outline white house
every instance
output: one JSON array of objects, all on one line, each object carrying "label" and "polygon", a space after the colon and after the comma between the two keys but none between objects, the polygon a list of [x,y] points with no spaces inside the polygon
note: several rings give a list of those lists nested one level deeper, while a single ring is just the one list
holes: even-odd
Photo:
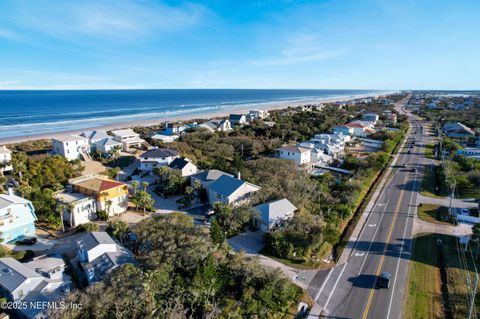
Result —
[{"label": "white house", "polygon": [[171,149],[160,148],[156,148],[147,151],[140,156],[140,170],[146,171],[150,171],[157,167],[168,165],[176,158],[179,157],[178,151]]},{"label": "white house", "polygon": [[236,126],[237,125],[242,126],[248,124],[248,122],[246,116],[243,114],[230,114],[229,119],[229,120],[232,126]]},{"label": "white house", "polygon": [[89,131],[85,131],[79,134],[79,136],[86,137],[88,140],[93,152],[95,149],[95,144],[100,141],[105,139],[112,138],[106,132],[101,130],[97,131],[96,130],[93,130]]},{"label": "white house", "polygon": [[110,137],[111,138],[106,138],[101,140],[94,143],[94,149],[101,152],[103,154],[108,154],[112,151],[117,150],[122,150],[123,148],[123,143],[117,141]]},{"label": "white house", "polygon": [[353,135],[359,137],[366,137],[371,134],[375,132],[375,131],[366,125],[365,124],[355,123],[349,123],[344,126],[346,126],[352,129],[353,129]]},{"label": "white house", "polygon": [[311,153],[310,149],[302,147],[296,146],[287,146],[280,148],[276,149],[275,154],[276,152],[276,157],[280,158],[294,161],[299,165],[305,164],[309,162],[311,156],[310,151]]},{"label": "white house", "polygon": [[261,189],[260,187],[250,183],[244,181],[239,178],[235,178],[227,175],[223,175],[209,185],[207,189],[209,200],[211,204],[219,202],[229,205],[235,206],[245,202],[248,202],[253,194]]},{"label": "white house", "polygon": [[170,135],[156,134],[150,137],[152,138],[150,139],[160,141],[164,143],[171,143],[178,139],[180,137],[177,135]]},{"label": "white house", "polygon": [[224,119],[219,123],[217,127],[217,131],[224,132],[232,131],[233,129],[231,123],[228,119]]},{"label": "white house", "polygon": [[170,169],[178,170],[180,171],[183,177],[189,176],[193,175],[197,173],[197,168],[189,159],[185,158],[181,158],[177,157],[169,164]]},{"label": "white house", "polygon": [[62,214],[64,223],[69,225],[70,227],[75,228],[80,225],[97,219],[96,210],[97,212],[96,200],[94,196],[88,195],[83,194],[78,192],[62,192],[54,195],[58,205],[63,205],[64,209]]},{"label": "white house", "polygon": [[53,154],[57,154],[63,156],[69,160],[84,159],[89,159],[90,146],[88,138],[82,136],[76,135],[67,135],[62,137],[56,138],[52,138],[52,149]]},{"label": "white house", "polygon": [[99,281],[108,273],[112,270],[126,263],[136,263],[131,253],[125,248],[116,243],[106,232],[89,232],[76,240],[77,258],[89,284]]},{"label": "white house", "polygon": [[163,134],[166,135],[170,136],[171,135],[179,135],[183,132],[189,128],[185,125],[173,123],[167,123],[167,124],[164,130],[163,129]]},{"label": "white house", "polygon": [[268,117],[269,115],[269,114],[268,110],[250,110],[249,113],[249,118],[254,119],[264,119]]},{"label": "white house", "polygon": [[12,171],[13,170],[13,166],[11,164],[11,151],[5,146],[0,146],[0,175],[6,172]]},{"label": "white house", "polygon": [[127,151],[132,147],[136,147],[138,148],[142,146],[145,142],[144,140],[140,138],[139,134],[135,132],[131,129],[122,129],[120,130],[115,130],[111,132],[113,135],[115,140],[122,143],[123,145],[124,150]]},{"label": "white house", "polygon": [[255,211],[254,215],[253,220],[254,225],[263,232],[267,232],[271,230],[276,228],[281,227],[283,222],[292,218],[294,214],[297,209],[288,199],[285,198],[280,200],[270,202],[259,205],[254,207]]}]

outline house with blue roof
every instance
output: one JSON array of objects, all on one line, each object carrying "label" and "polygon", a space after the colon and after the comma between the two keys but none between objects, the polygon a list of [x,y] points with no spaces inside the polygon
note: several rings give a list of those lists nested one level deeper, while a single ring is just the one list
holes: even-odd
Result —
[{"label": "house with blue roof", "polygon": [[249,201],[253,194],[261,189],[261,187],[247,182],[240,179],[240,177],[236,178],[232,176],[226,175],[222,175],[211,184],[207,187],[209,201],[212,204],[219,202],[229,205],[235,206]]},{"label": "house with blue roof", "polygon": [[0,194],[0,236],[4,242],[10,242],[24,236],[35,236],[35,227],[34,223],[37,219],[32,203],[30,201],[10,193],[11,194]]}]

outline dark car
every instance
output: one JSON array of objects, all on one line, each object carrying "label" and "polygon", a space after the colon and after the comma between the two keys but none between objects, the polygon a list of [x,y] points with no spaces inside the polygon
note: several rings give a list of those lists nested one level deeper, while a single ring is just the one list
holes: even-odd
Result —
[{"label": "dark car", "polygon": [[16,245],[32,245],[36,243],[37,242],[37,238],[35,237],[25,237],[20,239],[15,242]]},{"label": "dark car", "polygon": [[377,283],[377,287],[382,288],[389,288],[390,281],[392,276],[391,273],[387,272],[382,272],[379,277]]}]

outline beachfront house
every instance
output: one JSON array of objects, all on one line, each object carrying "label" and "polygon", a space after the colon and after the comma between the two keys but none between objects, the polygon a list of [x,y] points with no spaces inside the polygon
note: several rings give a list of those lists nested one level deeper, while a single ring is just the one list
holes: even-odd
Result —
[{"label": "beachfront house", "polygon": [[178,151],[172,149],[160,148],[155,148],[147,151],[143,153],[140,157],[140,170],[145,171],[152,171],[154,168],[169,165],[175,158],[179,157]]},{"label": "beachfront house", "polygon": [[363,114],[362,118],[367,121],[371,121],[372,122],[377,123],[379,119],[379,115],[374,113],[367,113]]},{"label": "beachfront house", "polygon": [[245,114],[230,114],[229,119],[230,122],[232,126],[238,126],[236,125],[242,126],[248,124],[248,122]]},{"label": "beachfront house", "polygon": [[279,227],[287,220],[291,219],[297,209],[288,199],[285,198],[280,200],[270,202],[259,205],[254,207],[253,223],[257,228],[263,232],[267,232]]},{"label": "beachfront house", "polygon": [[152,138],[150,139],[154,140],[159,141],[163,143],[171,143],[178,139],[180,137],[177,135],[170,135],[156,134],[150,137]]},{"label": "beachfront house", "polygon": [[268,117],[269,115],[269,114],[268,110],[250,110],[249,113],[249,117],[251,120],[255,120],[262,119],[262,120]]},{"label": "beachfront house", "polygon": [[233,130],[231,122],[227,119],[220,120],[214,119],[212,119],[207,122],[205,122],[199,125],[199,127],[206,129],[211,132],[219,131],[220,132],[227,132]]},{"label": "beachfront house", "polygon": [[117,141],[110,137],[109,137],[96,142],[95,142],[93,147],[95,151],[99,152],[103,155],[109,155],[113,152],[119,151],[123,149],[123,143]]},{"label": "beachfront house", "polygon": [[8,194],[0,194],[0,236],[4,242],[8,242],[13,241],[23,236],[35,236],[35,227],[34,223],[37,219],[32,202],[21,197],[14,195],[10,189]]},{"label": "beachfront house", "polygon": [[233,177],[233,175],[227,173],[219,170],[211,169],[213,170],[205,170],[191,176],[190,177],[191,184],[192,188],[196,184],[200,184],[202,188],[207,189],[214,182],[223,175]]},{"label": "beachfront house", "polygon": [[448,122],[444,124],[443,129],[444,133],[449,137],[458,138],[467,138],[474,137],[475,135],[474,131],[465,125],[459,122]]},{"label": "beachfront house", "polygon": [[78,135],[87,138],[89,143],[91,147],[91,152],[95,151],[96,149],[95,144],[101,141],[102,140],[112,138],[105,131],[99,130],[100,131],[94,130],[90,130],[92,131],[84,131]]},{"label": "beachfront house", "polygon": [[72,228],[76,228],[80,225],[97,219],[97,214],[96,197],[93,195],[87,195],[77,192],[70,192],[65,191],[54,194],[54,197],[57,202],[57,206],[62,208],[62,215],[64,224],[68,225]]},{"label": "beachfront house", "polygon": [[115,140],[122,143],[124,151],[129,151],[131,147],[138,148],[139,148],[146,142],[142,139],[141,139],[139,134],[135,132],[131,129],[123,129],[119,130],[115,130],[111,132]]},{"label": "beachfront house", "polygon": [[184,177],[193,175],[197,173],[197,167],[189,160],[190,159],[177,157],[168,165],[171,169],[180,171],[182,176]]},{"label": "beachfront house", "polygon": [[13,166],[11,164],[11,151],[5,146],[0,146],[0,176],[6,172],[9,172],[13,170]]},{"label": "beachfront house", "polygon": [[69,160],[73,160],[82,159],[87,160],[91,158],[88,154],[90,151],[90,146],[88,138],[83,136],[75,135],[66,135],[61,137],[51,139],[52,143],[52,153],[63,156]]},{"label": "beachfront house", "polygon": [[236,178],[227,175],[223,175],[209,185],[207,189],[209,201],[212,204],[219,202],[228,205],[235,206],[249,201],[253,194],[260,190],[260,187],[242,180],[241,181],[240,176]]},{"label": "beachfront house", "polygon": [[298,165],[306,164],[310,162],[311,153],[310,149],[298,146],[284,146],[286,147],[282,147],[275,150],[275,157],[293,161]]},{"label": "beachfront house", "polygon": [[175,135],[179,135],[186,130],[187,130],[188,127],[185,125],[173,123],[167,123],[167,124],[165,128],[162,133],[165,135],[170,136]]},{"label": "beachfront house", "polygon": [[[128,186],[124,183],[108,179],[105,175],[92,174],[90,175],[83,176],[76,178],[70,179],[69,182],[72,185],[73,191],[72,193],[78,193],[92,197],[95,199],[96,211],[105,211],[109,216],[113,216],[125,212],[128,204]],[[88,200],[86,200],[84,208],[89,210],[87,213],[86,211],[79,213],[74,210],[73,213],[70,209],[70,214],[74,214],[74,218],[77,217],[77,220],[81,221],[81,216],[86,216],[94,218],[94,214],[90,214],[90,210],[94,207],[88,207]],[[69,216],[67,220],[71,220]]]},{"label": "beachfront house", "polygon": [[80,270],[82,271],[88,282],[90,284],[100,281],[107,274],[116,268],[124,264],[129,263],[136,264],[132,254],[125,248],[117,243],[105,232],[89,232],[76,240],[77,257],[74,260],[80,264]]}]

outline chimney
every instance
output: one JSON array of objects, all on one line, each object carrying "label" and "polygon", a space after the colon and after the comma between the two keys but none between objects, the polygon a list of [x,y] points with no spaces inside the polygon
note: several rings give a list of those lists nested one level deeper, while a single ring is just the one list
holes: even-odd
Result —
[{"label": "chimney", "polygon": [[237,179],[241,180],[241,172],[239,172],[241,171],[237,172]]},{"label": "chimney", "polygon": [[9,187],[8,188],[8,195],[13,196],[14,195],[13,188]]}]

